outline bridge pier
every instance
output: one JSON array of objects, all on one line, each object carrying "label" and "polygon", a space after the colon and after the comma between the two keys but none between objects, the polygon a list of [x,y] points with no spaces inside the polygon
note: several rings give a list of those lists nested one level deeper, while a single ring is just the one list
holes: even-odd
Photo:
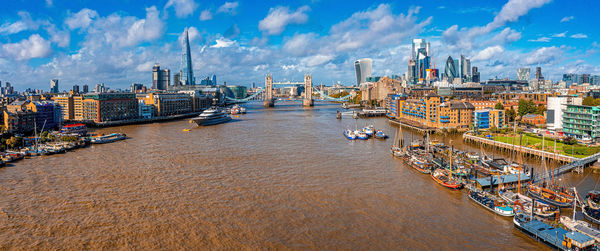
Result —
[{"label": "bridge pier", "polygon": [[274,107],[273,90],[273,84],[272,86],[273,81],[272,76],[269,74],[268,73],[265,79],[265,87],[266,91],[264,99],[264,107],[268,108],[270,107]]},{"label": "bridge pier", "polygon": [[307,73],[304,78],[304,83],[305,89],[304,93],[303,106],[306,107],[310,107],[314,106],[314,103],[312,97],[312,77]]},{"label": "bridge pier", "polygon": [[274,107],[274,100],[272,99],[265,99],[263,103],[264,103],[264,107],[267,108]]}]

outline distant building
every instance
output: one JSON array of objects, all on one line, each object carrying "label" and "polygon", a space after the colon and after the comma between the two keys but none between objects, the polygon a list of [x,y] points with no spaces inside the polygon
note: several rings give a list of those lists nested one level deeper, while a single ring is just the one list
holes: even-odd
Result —
[{"label": "distant building", "polygon": [[192,112],[192,97],[184,93],[148,93],[143,99],[146,105],[154,105],[154,112],[155,116],[166,116],[182,114],[188,113]]},{"label": "distant building", "polygon": [[94,92],[98,93],[102,93],[106,92],[106,87],[105,89],[104,83],[98,83],[100,84],[96,84]]},{"label": "distant building", "polygon": [[455,61],[450,55],[446,61],[445,70],[444,72],[448,82],[452,83],[454,79],[454,78],[458,77],[457,70],[455,63]]},{"label": "distant building", "polygon": [[83,120],[88,120],[97,123],[112,121],[116,121],[136,119],[139,113],[138,108],[138,101],[133,93],[94,93],[92,94],[87,94],[83,96]]},{"label": "distant building", "polygon": [[79,91],[79,85],[73,85],[72,90],[72,92],[76,94],[79,93],[80,89]]},{"label": "distant building", "polygon": [[517,71],[517,80],[525,81],[529,81],[531,78],[531,73],[530,68],[518,68]]},{"label": "distant building", "polygon": [[167,90],[167,89],[170,84],[170,70],[168,69],[163,69],[161,70],[159,65],[155,64],[153,67],[152,72],[152,80],[153,84],[152,89],[159,90]]},{"label": "distant building", "polygon": [[472,67],[472,82],[479,83],[480,83],[481,79],[480,81],[480,73],[478,72],[478,68],[476,67]]},{"label": "distant building", "polygon": [[89,91],[89,87],[86,83],[84,86],[83,84],[83,93],[88,93]]},{"label": "distant building", "polygon": [[372,60],[369,58],[364,58],[358,60],[354,62],[355,70],[356,74],[357,84],[358,85],[362,84],[366,82],[366,78],[371,76],[372,72]]},{"label": "distant building", "polygon": [[563,114],[563,132],[566,136],[570,136],[583,141],[593,141],[598,142],[600,138],[600,127],[596,126],[600,124],[600,106],[590,106],[571,104],[567,104]]},{"label": "distant building", "polygon": [[473,124],[474,128],[479,129],[488,129],[493,127],[500,128],[505,128],[505,119],[504,110],[490,109],[484,109],[482,110],[475,110],[473,117]]},{"label": "distant building", "polygon": [[543,81],[544,80],[544,76],[543,78],[541,67],[536,67],[535,78],[535,79],[539,81],[539,80]]},{"label": "distant building", "polygon": [[59,93],[59,80],[57,79],[52,79],[50,82],[50,92],[53,93]]},{"label": "distant building", "polygon": [[130,87],[130,92],[135,93],[139,91],[141,91],[144,86],[142,84],[136,83],[132,83]]},{"label": "distant building", "polygon": [[215,74],[213,74],[212,79],[212,83],[213,85],[217,85],[217,78]]},{"label": "distant building", "polygon": [[468,59],[463,55],[461,55],[461,78],[466,81],[467,79],[468,81],[471,77],[471,66],[470,59]]}]

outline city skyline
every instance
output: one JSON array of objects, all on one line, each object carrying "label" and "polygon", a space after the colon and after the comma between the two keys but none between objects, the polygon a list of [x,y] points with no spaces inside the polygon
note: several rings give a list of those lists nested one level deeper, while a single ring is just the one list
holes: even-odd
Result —
[{"label": "city skyline", "polygon": [[[406,74],[412,38],[422,38],[431,43],[432,63],[442,71],[447,57],[458,58],[463,55],[471,60],[471,65],[478,66],[482,81],[494,77],[516,79],[517,69],[541,66],[546,79],[559,80],[563,73],[599,74],[598,59],[593,58],[600,46],[597,41],[598,32],[583,25],[592,22],[592,17],[575,14],[597,10],[600,5],[595,3],[575,4],[563,1],[510,1],[492,4],[467,1],[461,3],[445,2],[411,4],[391,1],[378,4],[356,2],[350,6],[337,2],[302,2],[283,6],[276,2],[265,2],[260,6],[241,1],[200,2],[187,0],[157,2],[152,7],[143,2],[132,2],[128,5],[87,3],[74,5],[68,2],[46,1],[31,5],[17,2],[6,3],[0,22],[0,66],[0,80],[11,83],[18,89],[47,89],[49,79],[60,79],[62,91],[73,85],[104,83],[114,88],[127,89],[132,82],[152,85],[151,69],[158,62],[162,67],[178,71],[181,63],[181,40],[184,29],[188,26],[193,66],[198,80],[216,74],[223,81],[234,84],[262,83],[265,73],[272,73],[276,80],[299,80],[307,72],[311,72],[315,82],[330,84],[339,81],[347,85],[355,82],[354,60],[367,57],[373,59],[373,76]],[[335,9],[335,15],[322,11]]]}]

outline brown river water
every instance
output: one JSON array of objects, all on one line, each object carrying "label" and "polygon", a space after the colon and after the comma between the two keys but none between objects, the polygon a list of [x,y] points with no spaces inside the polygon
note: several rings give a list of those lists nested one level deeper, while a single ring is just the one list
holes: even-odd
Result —
[{"label": "brown river water", "polygon": [[[452,191],[435,184],[431,178],[405,166],[388,153],[394,139],[350,142],[343,137],[342,130],[373,124],[393,137],[395,129],[383,118],[355,120],[351,118],[335,119],[338,104],[317,104],[314,108],[304,109],[297,102],[279,103],[274,108],[266,110],[258,103],[249,104],[248,113],[227,124],[198,128],[184,120],[151,124],[104,128],[97,132],[124,132],[131,139],[104,145],[95,145],[63,154],[31,158],[0,168],[0,249],[42,250],[119,249],[157,250],[272,249],[284,250],[325,249],[399,250],[406,249],[467,250],[483,249],[513,250],[545,248],[514,228],[511,219],[495,215],[469,200],[464,191]],[[585,174],[564,176],[564,181],[576,184],[584,192],[597,186],[598,175],[589,171]],[[464,145],[458,136],[439,138],[446,141],[453,137],[455,147],[474,150],[479,148]],[[411,133],[405,130],[404,139],[410,139]],[[533,165],[540,161],[528,160]]]}]

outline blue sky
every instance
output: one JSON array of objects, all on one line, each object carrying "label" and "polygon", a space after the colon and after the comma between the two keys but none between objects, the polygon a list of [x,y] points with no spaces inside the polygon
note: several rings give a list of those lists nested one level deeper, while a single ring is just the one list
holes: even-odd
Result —
[{"label": "blue sky", "polygon": [[472,66],[478,66],[483,79],[498,77],[516,77],[516,68],[541,66],[546,77],[558,81],[563,73],[583,73],[600,74],[599,41],[599,22],[594,13],[600,12],[600,2],[576,0],[570,1],[531,0],[487,1],[331,1],[323,0],[284,2],[278,1],[213,1],[179,0],[155,1],[69,1],[47,0],[33,1],[15,0],[6,2],[0,12],[0,82],[10,82],[19,89],[32,88],[48,89],[50,79],[59,78],[61,89],[68,89],[74,84],[94,85],[101,82],[113,88],[126,88],[133,82],[150,85],[152,64],[158,63],[174,72],[178,72],[181,49],[179,39],[185,27],[189,27],[195,76],[197,80],[215,73],[220,83],[249,85],[253,82],[263,85],[265,73],[272,73],[275,81],[300,80],[306,72],[311,72],[314,82],[330,84],[340,81],[351,85],[355,81],[353,61],[365,57],[373,58],[373,75],[405,74],[411,38],[424,38],[431,43],[436,66],[443,71],[443,63],[449,55],[456,58],[463,54],[472,59]]}]

